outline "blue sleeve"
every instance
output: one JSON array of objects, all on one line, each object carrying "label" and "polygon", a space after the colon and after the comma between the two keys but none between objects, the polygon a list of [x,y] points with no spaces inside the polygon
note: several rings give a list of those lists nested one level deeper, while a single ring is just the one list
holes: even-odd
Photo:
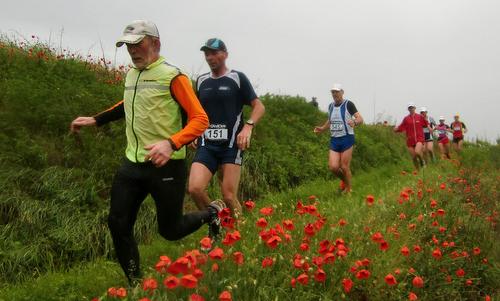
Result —
[{"label": "blue sleeve", "polygon": [[257,98],[257,96],[249,80],[244,73],[240,72],[238,72],[240,79],[240,93],[242,97],[243,101],[243,103],[250,106],[252,101]]}]

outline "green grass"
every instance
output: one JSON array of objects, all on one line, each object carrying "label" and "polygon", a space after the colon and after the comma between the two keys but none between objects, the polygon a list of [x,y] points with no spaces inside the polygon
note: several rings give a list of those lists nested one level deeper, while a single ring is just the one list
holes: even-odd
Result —
[{"label": "green grass", "polygon": [[[319,201],[318,209],[327,219],[327,225],[336,224],[341,217],[347,221],[347,226],[324,229],[316,236],[333,240],[341,236],[352,249],[344,263],[338,259],[329,273],[334,272],[326,287],[317,284],[291,289],[289,284],[290,278],[299,274],[290,268],[290,257],[301,237],[296,230],[293,234],[294,247],[284,246],[272,252],[256,239],[254,222],[259,215],[257,210],[247,214],[245,223],[239,228],[243,238],[237,247],[224,247],[226,252],[241,250],[247,258],[244,266],[237,268],[228,260],[220,263],[220,271],[214,276],[207,271],[203,282],[209,287],[208,296],[214,297],[225,287],[231,287],[236,300],[270,300],[286,298],[290,300],[333,300],[343,295],[339,289],[341,279],[350,275],[346,271],[356,260],[368,257],[374,262],[370,268],[372,282],[364,287],[360,287],[351,295],[356,300],[371,295],[370,301],[385,298],[392,300],[402,298],[410,289],[406,284],[412,282],[406,271],[412,265],[427,282],[436,281],[422,290],[417,290],[420,300],[443,300],[450,296],[455,300],[463,299],[476,300],[484,293],[492,294],[499,283],[498,255],[499,249],[493,239],[496,232],[479,218],[468,215],[463,204],[464,196],[437,191],[436,197],[449,218],[444,224],[451,229],[458,226],[454,241],[460,249],[471,251],[472,246],[480,246],[482,251],[481,257],[489,258],[491,266],[487,269],[480,263],[455,262],[448,259],[435,263],[429,255],[432,246],[427,245],[432,233],[426,233],[431,227],[411,231],[402,227],[398,228],[400,239],[391,238],[386,232],[387,227],[400,224],[399,213],[405,212],[408,222],[415,221],[417,212],[431,212],[427,205],[431,196],[425,196],[422,201],[411,200],[418,207],[402,206],[396,202],[403,187],[412,187],[416,192],[418,180],[437,190],[440,183],[451,180],[451,175],[458,173],[458,169],[449,163],[440,163],[416,175],[410,174],[403,176],[399,167],[382,167],[378,170],[360,174],[355,177],[355,190],[351,196],[340,195],[336,181],[316,180],[284,192],[269,194],[257,201],[257,207],[273,206],[276,211],[270,219],[270,225],[292,216],[298,228],[304,224],[291,214],[298,198],[305,200],[313,193]],[[127,286],[119,266],[113,261],[99,259],[93,262],[80,264],[65,272],[49,273],[36,280],[17,285],[4,287],[0,300],[87,300],[92,297],[104,296],[108,286]],[[205,228],[177,244],[155,239],[151,245],[141,245],[141,257],[147,274],[156,275],[151,268],[156,262],[159,255],[167,255],[174,260],[185,251],[198,247],[198,242],[206,232]],[[474,275],[475,281],[480,280],[479,284],[468,290],[463,289],[459,279],[454,276],[452,285],[444,286],[442,276],[435,270],[440,266],[454,269],[462,265],[466,268],[469,277]],[[481,211],[498,210],[498,202],[487,201],[483,196],[497,190],[499,184],[471,171],[470,179],[481,179],[483,186],[476,204]],[[364,232],[366,227],[370,227],[370,232],[381,231],[392,246],[388,252],[381,253]],[[416,256],[407,262],[399,253],[400,246],[407,244],[411,248],[416,241],[420,243],[428,255]],[[398,276],[398,289],[379,291],[384,287],[383,276],[399,267],[405,276]],[[260,271],[260,260],[265,256],[275,257],[277,261],[272,271]],[[367,208],[365,196],[371,194],[384,202]],[[187,292],[163,294],[169,299],[186,296]],[[492,176],[499,176],[498,170],[493,170]],[[141,296],[140,290],[135,290],[137,298]],[[253,280],[257,281],[257,285],[253,286]],[[317,248],[311,244],[311,249]]]}]

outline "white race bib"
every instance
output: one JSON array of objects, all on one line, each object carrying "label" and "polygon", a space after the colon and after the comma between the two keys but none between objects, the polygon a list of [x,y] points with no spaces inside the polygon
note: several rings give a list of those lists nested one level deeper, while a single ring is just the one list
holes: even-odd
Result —
[{"label": "white race bib", "polygon": [[206,140],[215,141],[223,141],[228,140],[228,129],[224,127],[212,127],[208,129],[204,132],[204,136]]},{"label": "white race bib", "polygon": [[330,124],[330,130],[335,132],[342,131],[343,131],[344,127],[343,123],[341,122],[334,122]]}]

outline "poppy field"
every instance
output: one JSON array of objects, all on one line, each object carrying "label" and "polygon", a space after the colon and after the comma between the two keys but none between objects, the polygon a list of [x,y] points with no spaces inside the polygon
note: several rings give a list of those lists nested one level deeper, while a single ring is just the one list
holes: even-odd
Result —
[{"label": "poppy field", "polygon": [[[440,168],[411,173],[403,171],[387,183],[393,189],[384,195],[366,194],[361,197],[340,195],[331,191],[338,189],[333,182],[313,185],[321,194],[304,194],[305,187],[292,193],[277,195],[266,201],[246,201],[244,218],[234,221],[229,211],[222,211],[221,216],[225,230],[220,241],[214,242],[205,236],[177,254],[159,254],[155,265],[147,269],[144,280],[135,288],[112,286],[93,300],[247,300],[489,300],[496,296],[499,280],[495,236],[498,218],[498,172],[485,177],[480,171],[458,167],[458,162],[442,162]],[[302,194],[300,198],[288,200],[281,197]],[[398,186],[401,182],[410,185]]]}]

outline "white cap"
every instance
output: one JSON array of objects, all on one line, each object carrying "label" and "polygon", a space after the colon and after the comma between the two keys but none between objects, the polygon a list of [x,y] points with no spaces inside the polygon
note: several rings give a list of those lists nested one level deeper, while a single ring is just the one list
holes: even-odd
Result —
[{"label": "white cap", "polygon": [[131,44],[136,44],[142,41],[146,35],[159,38],[159,34],[158,30],[156,26],[153,22],[144,20],[136,20],[131,23],[124,28],[123,34],[120,38],[116,43],[116,47],[121,47],[124,43]]},{"label": "white cap", "polygon": [[439,118],[440,122],[442,119],[444,122],[445,118],[444,116],[440,116]]},{"label": "white cap", "polygon": [[335,83],[331,89],[331,91],[342,91],[343,89],[342,90],[342,85],[339,83]]},{"label": "white cap", "polygon": [[420,112],[427,112],[427,108],[425,107],[421,107]]},{"label": "white cap", "polygon": [[409,103],[408,104],[407,108],[413,107],[416,108],[416,107],[415,103],[411,102]]}]

